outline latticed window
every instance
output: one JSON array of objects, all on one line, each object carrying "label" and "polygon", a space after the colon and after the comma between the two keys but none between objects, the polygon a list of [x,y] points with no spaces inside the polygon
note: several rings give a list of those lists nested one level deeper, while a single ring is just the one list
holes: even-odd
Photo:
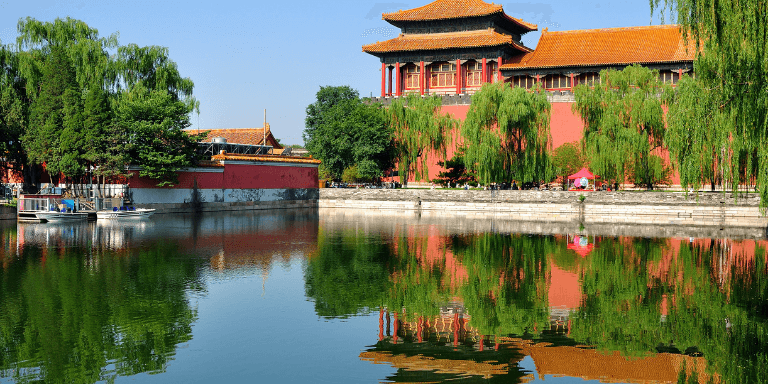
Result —
[{"label": "latticed window", "polygon": [[405,89],[413,89],[420,88],[420,67],[416,65],[408,65],[405,70]]},{"label": "latticed window", "polygon": [[579,75],[576,79],[576,84],[583,84],[589,86],[595,86],[595,85],[600,83],[599,73],[586,73]]},{"label": "latticed window", "polygon": [[660,71],[659,76],[660,81],[664,83],[673,84],[677,84],[679,80],[679,73],[676,71]]},{"label": "latticed window", "polygon": [[571,88],[571,81],[570,76],[555,74],[551,75],[547,75],[544,80],[544,85],[546,89],[554,89]]},{"label": "latticed window", "polygon": [[523,76],[514,76],[513,83],[514,87],[520,87],[528,89],[533,88],[535,85],[535,78],[525,75],[521,75]]},{"label": "latticed window", "polygon": [[497,76],[497,71],[498,67],[497,63],[493,62],[489,62],[491,63],[487,63],[487,69],[488,69],[486,81],[489,82],[495,82],[498,77]]},{"label": "latticed window", "polygon": [[482,86],[482,62],[470,62],[465,65],[466,67],[466,86],[470,87],[473,86]]},{"label": "latticed window", "polygon": [[455,86],[456,70],[455,64],[442,63],[438,64],[434,64],[431,66],[430,81],[430,87],[446,87]]}]

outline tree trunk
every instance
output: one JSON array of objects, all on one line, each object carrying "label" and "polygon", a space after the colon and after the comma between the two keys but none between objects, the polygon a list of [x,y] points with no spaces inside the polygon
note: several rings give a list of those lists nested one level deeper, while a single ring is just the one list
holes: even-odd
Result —
[{"label": "tree trunk", "polygon": [[40,171],[37,166],[30,164],[22,166],[23,183],[22,187],[22,191],[29,193],[37,193],[38,189],[37,185],[39,184]]}]

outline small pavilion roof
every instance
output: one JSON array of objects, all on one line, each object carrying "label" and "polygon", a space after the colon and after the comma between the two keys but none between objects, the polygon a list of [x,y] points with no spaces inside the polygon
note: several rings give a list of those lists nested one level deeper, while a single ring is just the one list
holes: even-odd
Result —
[{"label": "small pavilion roof", "polygon": [[520,19],[514,18],[509,16],[504,13],[502,5],[490,4],[482,0],[436,0],[424,6],[408,10],[402,10],[390,13],[385,13],[381,16],[385,21],[392,22],[443,20],[485,16],[499,14],[523,29],[529,31],[533,31],[538,29],[537,25],[526,22]]},{"label": "small pavilion roof", "polygon": [[511,36],[498,33],[492,29],[485,30],[427,34],[402,34],[396,38],[363,46],[363,52],[375,54],[394,52],[449,49],[460,48],[491,47],[495,46],[510,45],[524,52],[531,52],[531,50],[523,45],[515,42]]},{"label": "small pavilion roof", "polygon": [[584,178],[590,179],[594,179],[597,177],[590,172],[589,172],[587,168],[583,168],[576,173],[569,176],[568,175],[568,179],[572,179],[570,180]]},{"label": "small pavilion roof", "polygon": [[[212,142],[213,138],[222,137],[226,139],[227,143],[253,145],[269,145],[276,149],[281,149],[283,148],[274,137],[271,131],[269,124],[267,122],[266,129],[267,140],[265,144],[264,137],[264,133],[265,129],[263,127],[251,128],[225,128],[207,129],[202,131],[210,131],[207,137],[201,142]],[[186,130],[190,134],[195,134],[196,130]]]},{"label": "small pavilion roof", "polygon": [[617,65],[667,63],[693,61],[695,57],[695,49],[692,41],[686,46],[679,25],[662,25],[654,26],[548,32],[545,28],[535,50],[514,58],[501,66],[502,70]]}]

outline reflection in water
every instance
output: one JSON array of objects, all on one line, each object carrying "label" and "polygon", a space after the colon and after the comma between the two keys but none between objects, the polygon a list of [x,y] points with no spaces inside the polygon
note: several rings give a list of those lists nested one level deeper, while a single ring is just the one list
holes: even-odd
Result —
[{"label": "reflection in water", "polygon": [[117,376],[165,372],[179,345],[192,340],[192,326],[198,316],[197,308],[190,304],[190,296],[205,294],[205,271],[225,272],[233,268],[258,268],[267,273],[274,261],[284,262],[313,248],[317,231],[317,212],[298,210],[290,213],[272,214],[234,214],[211,216],[161,216],[150,220],[130,222],[114,221],[48,224],[1,223],[0,234],[2,240],[0,280],[0,378],[9,378],[16,382],[89,383],[114,380]]},{"label": "reflection in water", "polygon": [[[162,373],[160,381],[206,380],[218,376],[202,370],[224,367],[218,374],[242,371],[241,382],[271,370],[270,382],[296,372],[284,368],[302,360],[310,373],[340,361],[323,379],[342,382],[503,382],[558,381],[564,376],[607,382],[660,383],[760,383],[767,373],[768,274],[764,240],[734,240],[701,236],[676,228],[681,238],[625,237],[609,232],[531,225],[533,234],[520,234],[523,223],[453,218],[319,216],[317,210],[204,215],[159,216],[139,223],[0,224],[0,380],[90,383],[143,373]],[[368,339],[353,331],[352,324],[368,324]],[[297,267],[287,274],[275,273],[274,265]],[[278,289],[264,295],[268,274]],[[144,375],[126,379],[141,381]]]},{"label": "reflection in water", "polygon": [[[377,343],[360,354],[361,360],[393,366],[398,371],[385,379],[392,382],[466,382],[483,381],[526,382],[538,377],[563,375],[607,382],[722,382],[726,383],[763,382],[768,372],[766,324],[768,317],[768,272],[766,268],[765,242],[698,239],[660,239],[571,235],[530,235],[453,231],[434,225],[395,224],[357,229],[350,222],[327,220],[318,237],[318,251],[310,260],[305,278],[308,296],[314,299],[318,315],[335,318],[378,311]],[[526,355],[534,362],[535,372],[521,368]]]},{"label": "reflection in water", "polygon": [[[45,250],[35,246],[25,246],[15,260],[2,270],[2,290],[0,294],[1,375],[19,382],[30,382],[42,379],[51,382],[93,382],[121,375],[131,375],[142,372],[162,372],[174,354],[177,345],[191,339],[191,326],[197,311],[189,306],[185,291],[199,287],[200,260],[184,256],[173,244],[159,243],[152,247],[125,255],[117,252],[73,247]],[[69,243],[66,238],[56,244]]]}]

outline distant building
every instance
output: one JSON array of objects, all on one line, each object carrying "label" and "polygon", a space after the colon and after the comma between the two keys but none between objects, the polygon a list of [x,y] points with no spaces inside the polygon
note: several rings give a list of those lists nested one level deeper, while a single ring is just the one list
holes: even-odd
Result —
[{"label": "distant building", "polygon": [[[383,14],[384,20],[401,29],[401,34],[396,38],[363,46],[362,51],[381,59],[381,96],[373,100],[387,104],[394,98],[410,93],[425,95],[443,95],[443,112],[464,121],[471,102],[471,95],[487,82],[504,82],[513,87],[533,88],[540,83],[547,92],[552,109],[550,122],[553,148],[582,138],[583,122],[571,109],[574,99],[572,92],[574,85],[599,82],[599,72],[604,69],[621,69],[634,63],[658,70],[661,80],[674,85],[684,73],[689,73],[693,70],[694,51],[685,45],[678,25],[669,25],[551,32],[545,28],[535,50],[522,44],[521,36],[528,32],[538,30],[538,26],[507,15],[502,6],[478,0],[436,0],[422,7]],[[430,179],[435,178],[442,169],[435,158],[429,172]],[[453,156],[453,150],[449,150],[448,157]]]},{"label": "distant building", "polygon": [[[220,128],[200,130],[200,132],[205,131],[210,131],[207,137],[201,142],[212,142],[214,138],[224,138],[227,143],[233,144],[256,145],[267,145],[279,150],[283,149],[283,147],[274,136],[268,123],[264,127],[248,128]],[[186,132],[193,135],[199,131],[189,129]],[[265,139],[266,132],[266,141]]]}]

